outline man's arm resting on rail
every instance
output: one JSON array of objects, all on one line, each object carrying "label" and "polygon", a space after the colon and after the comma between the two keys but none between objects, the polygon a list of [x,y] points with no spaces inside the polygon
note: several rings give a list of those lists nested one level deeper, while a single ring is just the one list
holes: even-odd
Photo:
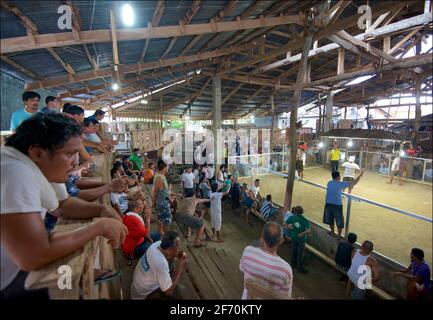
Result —
[{"label": "man's arm resting on rail", "polygon": [[[119,192],[123,191],[127,183],[125,179],[120,178],[116,178],[110,182],[101,186],[100,183],[94,182],[87,182],[90,184],[99,184],[99,186],[83,190],[80,190],[79,195],[78,193],[78,198],[88,201],[93,201],[106,194],[112,192]],[[78,182],[77,185],[78,187]]]},{"label": "man's arm resting on rail", "polygon": [[5,247],[13,260],[21,270],[26,271],[36,270],[51,262],[68,255],[84,246],[88,242],[101,235],[109,239],[115,248],[119,246],[123,241],[127,232],[126,228],[119,222],[113,219],[103,218],[81,228],[72,231],[53,233],[50,237],[47,233],[46,229],[39,212],[31,212],[27,213],[14,213],[1,215],[1,242]]},{"label": "man's arm resting on rail", "polygon": [[78,198],[74,197],[70,197],[65,200],[61,202],[58,210],[56,210],[55,215],[60,215],[64,218],[69,219],[87,219],[95,217],[107,217],[116,219],[121,221],[121,217],[111,208],[107,206],[98,203],[88,202]]}]

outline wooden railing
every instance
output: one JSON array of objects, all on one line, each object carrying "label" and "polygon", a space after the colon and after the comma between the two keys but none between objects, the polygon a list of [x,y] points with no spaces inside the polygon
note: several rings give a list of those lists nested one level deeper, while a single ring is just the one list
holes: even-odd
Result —
[{"label": "wooden railing", "polygon": [[162,139],[163,133],[163,128],[154,128],[138,130],[134,130],[130,132],[131,138],[132,148],[137,148],[145,152],[150,151],[156,150],[162,148],[165,144]]},{"label": "wooden railing", "polygon": [[[94,285],[94,276],[95,262],[99,261],[98,268],[115,270],[115,253],[112,248],[108,243],[108,240],[101,236],[88,243],[81,249],[38,270],[30,272],[26,280],[27,289],[48,288],[51,299],[120,299],[120,290],[117,281],[106,282],[98,285]],[[95,181],[109,182],[110,178],[110,170],[112,159],[112,155],[101,154],[93,155],[94,162],[96,163],[96,172],[94,177],[81,179],[91,179]],[[90,220],[66,220],[60,218],[52,232],[61,232],[81,228],[87,225],[96,219]],[[66,283],[62,274],[66,269],[71,271],[71,287],[65,286]],[[109,196],[107,194],[98,201],[105,204],[110,205]]]}]

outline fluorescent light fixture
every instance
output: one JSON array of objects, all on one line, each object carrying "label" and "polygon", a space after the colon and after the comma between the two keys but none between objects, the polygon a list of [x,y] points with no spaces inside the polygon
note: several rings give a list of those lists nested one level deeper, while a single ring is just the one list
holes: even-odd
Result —
[{"label": "fluorescent light fixture", "polygon": [[132,26],[134,23],[135,18],[134,17],[134,12],[132,6],[129,4],[127,3],[122,6],[122,11],[121,9],[123,23],[127,26]]},{"label": "fluorescent light fixture", "polygon": [[196,74],[200,74],[202,70],[203,69],[200,68],[196,69]]},{"label": "fluorescent light fixture", "polygon": [[324,143],[322,142],[321,141],[318,145],[319,148],[323,148],[324,147]]},{"label": "fluorescent light fixture", "polygon": [[348,147],[352,147],[353,145],[353,141],[351,140],[349,140],[347,144]]},{"label": "fluorescent light fixture", "polygon": [[141,102],[141,104],[146,104],[147,105],[148,104],[148,100],[144,99],[142,99]]},{"label": "fluorescent light fixture", "polygon": [[117,91],[119,89],[119,85],[117,83],[113,83],[112,85],[112,89],[115,91]]},{"label": "fluorescent light fixture", "polygon": [[345,85],[346,86],[348,86],[361,83],[375,76],[376,75],[367,75],[365,76],[361,76],[356,78]]}]

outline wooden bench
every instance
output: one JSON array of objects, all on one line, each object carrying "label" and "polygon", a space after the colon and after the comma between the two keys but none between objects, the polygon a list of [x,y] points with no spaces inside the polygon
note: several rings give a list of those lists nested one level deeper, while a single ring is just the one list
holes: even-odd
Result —
[{"label": "wooden bench", "polygon": [[[333,267],[341,273],[345,275],[347,275],[347,273],[337,267],[335,261],[331,258],[325,255],[316,249],[311,246],[312,245],[305,244],[305,248],[311,252],[313,254],[320,259]],[[379,288],[376,286],[372,285],[371,291],[377,296],[382,299],[387,300],[394,300],[395,298],[383,290]]]}]

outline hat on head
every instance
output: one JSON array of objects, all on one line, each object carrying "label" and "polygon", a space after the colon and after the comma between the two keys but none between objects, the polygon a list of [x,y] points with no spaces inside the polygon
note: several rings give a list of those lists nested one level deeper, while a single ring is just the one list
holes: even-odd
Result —
[{"label": "hat on head", "polygon": [[349,158],[349,162],[354,162],[355,160],[355,156],[350,156]]}]

